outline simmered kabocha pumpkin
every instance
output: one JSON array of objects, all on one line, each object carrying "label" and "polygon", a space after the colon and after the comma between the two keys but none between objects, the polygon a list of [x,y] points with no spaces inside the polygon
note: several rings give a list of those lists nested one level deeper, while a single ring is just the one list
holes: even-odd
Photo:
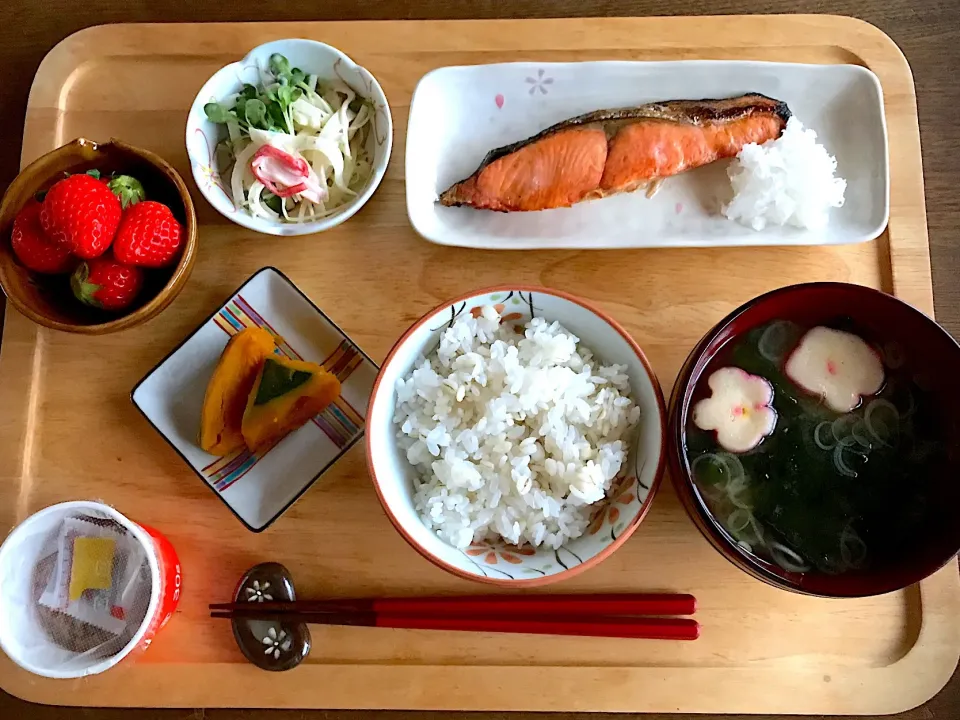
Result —
[{"label": "simmered kabocha pumpkin", "polygon": [[221,356],[207,387],[202,410],[199,443],[203,450],[217,456],[223,456],[243,447],[245,443],[242,433],[242,420],[250,395],[266,357],[272,354],[276,346],[274,337],[263,328],[253,327],[240,331],[231,338]]},{"label": "simmered kabocha pumpkin", "polygon": [[253,450],[263,450],[328,407],[340,395],[340,384],[337,378],[316,363],[292,360],[278,356],[271,356],[265,360],[249,398],[242,422],[242,434],[247,447]]}]

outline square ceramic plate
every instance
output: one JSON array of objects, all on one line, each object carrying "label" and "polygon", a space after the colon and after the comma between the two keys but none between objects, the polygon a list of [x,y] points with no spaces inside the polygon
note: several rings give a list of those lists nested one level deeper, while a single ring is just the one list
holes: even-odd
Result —
[{"label": "square ceramic plate", "polygon": [[[886,227],[889,207],[888,151],[881,85],[873,72],[856,65],[814,65],[741,61],[517,63],[442,68],[428,73],[418,84],[411,104],[406,149],[407,210],[414,228],[428,240],[441,244],[490,249],[674,247],[749,245],[827,245],[860,242],[876,238]],[[723,217],[718,210],[732,195],[725,160],[666,180],[652,200],[642,192],[619,195],[566,208],[529,213],[501,213],[439,206],[438,193],[473,173],[489,150],[530,137],[553,123],[598,109],[634,106],[655,101],[731,97],[755,91],[785,101],[803,123],[817,132],[819,140],[838,161],[837,174],[848,181],[845,206],[831,211],[829,227],[819,232],[777,227],[758,232]]]},{"label": "square ceramic plate", "polygon": [[[363,352],[281,272],[269,266],[255,273],[230,299],[142,379],[130,394],[135,405],[200,477],[251,531],[262,532],[363,436],[368,402],[379,367]],[[326,410],[261,455],[245,450],[220,458],[207,454],[197,444],[201,409],[207,384],[228,339],[243,327],[262,326],[278,338],[278,354],[320,363],[341,380],[341,397]]]}]

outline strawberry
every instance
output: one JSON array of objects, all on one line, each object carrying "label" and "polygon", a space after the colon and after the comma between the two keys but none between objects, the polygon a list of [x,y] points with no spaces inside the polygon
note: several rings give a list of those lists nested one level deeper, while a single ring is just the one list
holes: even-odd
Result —
[{"label": "strawberry", "polygon": [[40,223],[41,204],[32,198],[20,211],[15,218],[11,235],[11,243],[13,251],[22,264],[31,270],[39,273],[56,274],[69,272],[74,268],[75,262],[69,252],[47,238]]},{"label": "strawberry", "polygon": [[145,199],[145,191],[142,184],[136,179],[127,175],[114,175],[101,179],[120,200],[122,209],[124,209]]},{"label": "strawberry", "polygon": [[89,174],[76,174],[59,181],[50,188],[44,199],[40,216],[41,225],[49,238],[82,259],[90,259],[103,254],[113,241],[121,216],[121,202],[108,186]]},{"label": "strawberry", "polygon": [[98,169],[91,169],[85,173],[108,187],[120,200],[122,209],[126,209],[130,205],[145,199],[145,191],[141,183],[136,179],[127,175],[103,175]]},{"label": "strawberry", "polygon": [[143,271],[138,268],[121,264],[110,255],[91,259],[80,264],[71,277],[71,285],[74,294],[81,302],[101,309],[114,311],[124,309],[135,300],[143,285],[144,279]]},{"label": "strawberry", "polygon": [[183,228],[166,205],[153,201],[142,201],[127,208],[123,213],[114,243],[114,252],[119,262],[143,267],[158,268],[169,265],[175,261],[182,247]]}]

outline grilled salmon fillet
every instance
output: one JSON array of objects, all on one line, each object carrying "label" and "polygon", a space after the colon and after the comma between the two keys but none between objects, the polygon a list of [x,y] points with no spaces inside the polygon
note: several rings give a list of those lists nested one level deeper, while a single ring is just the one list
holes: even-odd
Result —
[{"label": "grilled salmon fillet", "polygon": [[470,177],[452,186],[440,195],[440,204],[503,211],[531,211],[570,206],[581,201],[634,190],[655,181],[738,154],[744,145],[764,142],[779,137],[792,113],[785,103],[759,94],[750,94],[728,99],[678,100],[627,108],[596,111],[560,122],[525,140],[491,151]]}]

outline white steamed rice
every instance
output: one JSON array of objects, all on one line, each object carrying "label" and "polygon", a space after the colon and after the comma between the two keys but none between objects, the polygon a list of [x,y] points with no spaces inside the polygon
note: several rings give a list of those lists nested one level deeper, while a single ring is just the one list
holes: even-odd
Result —
[{"label": "white steamed rice", "polygon": [[627,458],[630,432],[639,419],[640,411],[631,399],[625,365],[600,365],[576,337],[557,323],[534,317],[520,336],[491,306],[484,306],[478,318],[467,312],[442,333],[439,348],[428,358],[421,358],[408,376],[397,381],[398,404],[395,417],[401,447],[416,470],[414,505],[428,528],[458,548],[502,538],[510,544],[556,547],[582,534],[590,521],[590,505],[603,499]]},{"label": "white steamed rice", "polygon": [[763,230],[768,224],[791,225],[801,228],[822,229],[827,225],[829,209],[843,206],[846,181],[834,176],[837,166],[836,159],[821,145],[816,142],[817,135],[813,130],[805,129],[800,121],[793,116],[780,137],[760,145],[754,143],[744,146],[728,171],[735,195],[732,201],[721,209],[724,215],[756,230]]}]

